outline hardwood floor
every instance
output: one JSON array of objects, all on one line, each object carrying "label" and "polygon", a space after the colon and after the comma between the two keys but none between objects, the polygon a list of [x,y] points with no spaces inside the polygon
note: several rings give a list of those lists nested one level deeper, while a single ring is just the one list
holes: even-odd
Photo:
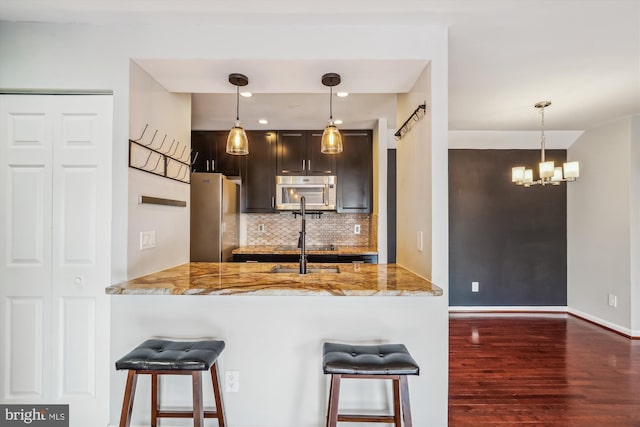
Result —
[{"label": "hardwood floor", "polygon": [[629,339],[577,318],[563,314],[537,315],[515,314],[450,314],[449,426],[508,426],[517,425],[607,427],[640,427],[640,341]]}]

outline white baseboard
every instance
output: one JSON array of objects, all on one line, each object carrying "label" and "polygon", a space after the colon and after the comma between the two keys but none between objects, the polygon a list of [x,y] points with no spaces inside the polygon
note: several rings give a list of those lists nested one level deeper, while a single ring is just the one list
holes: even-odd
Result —
[{"label": "white baseboard", "polygon": [[538,312],[542,312],[567,313],[567,306],[450,306],[448,311],[452,313],[481,312],[529,312],[533,313]]},{"label": "white baseboard", "polygon": [[632,330],[602,319],[600,318],[569,307],[567,312],[569,313],[587,320],[610,329],[618,332],[624,335],[634,338],[640,338],[640,331],[636,330]]}]

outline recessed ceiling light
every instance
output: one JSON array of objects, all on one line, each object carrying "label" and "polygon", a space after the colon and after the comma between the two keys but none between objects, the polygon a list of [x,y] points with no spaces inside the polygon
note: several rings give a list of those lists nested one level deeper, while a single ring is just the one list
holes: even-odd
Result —
[{"label": "recessed ceiling light", "polygon": [[339,125],[343,124],[343,120],[339,119],[335,119],[334,122],[334,124]]},{"label": "recessed ceiling light", "polygon": [[257,122],[262,125],[264,125],[268,124],[268,120],[266,119],[259,119]]},{"label": "recessed ceiling light", "polygon": [[345,97],[349,96],[349,93],[347,92],[338,92],[335,94],[339,97]]},{"label": "recessed ceiling light", "polygon": [[252,97],[252,93],[250,92],[240,92],[240,95],[243,97]]}]

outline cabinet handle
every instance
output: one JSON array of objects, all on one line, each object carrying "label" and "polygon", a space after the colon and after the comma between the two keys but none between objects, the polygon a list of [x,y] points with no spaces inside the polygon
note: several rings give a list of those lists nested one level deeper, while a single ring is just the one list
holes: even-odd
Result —
[{"label": "cabinet handle", "polygon": [[272,196],[272,199],[271,204],[272,208],[275,208],[275,197]]},{"label": "cabinet handle", "polygon": [[214,172],[215,170],[214,164],[214,160],[212,158],[211,163],[211,171]]},{"label": "cabinet handle", "polygon": [[308,170],[311,171],[311,161],[310,159],[306,162],[308,162]]},{"label": "cabinet handle", "polygon": [[209,160],[206,160],[206,171],[209,172]]},{"label": "cabinet handle", "polygon": [[305,160],[302,160],[302,170],[305,171]]}]

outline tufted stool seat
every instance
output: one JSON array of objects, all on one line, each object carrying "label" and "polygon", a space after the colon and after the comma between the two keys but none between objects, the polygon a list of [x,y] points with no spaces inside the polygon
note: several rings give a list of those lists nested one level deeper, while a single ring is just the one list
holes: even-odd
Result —
[{"label": "tufted stool seat", "polygon": [[[412,427],[407,375],[419,375],[419,366],[403,344],[355,345],[332,343],[324,343],[323,350],[323,373],[331,375],[331,381],[327,420],[327,427],[335,427],[338,422],[375,422],[394,423],[396,427],[400,427],[403,419],[405,427]],[[394,400],[394,415],[348,415],[338,414],[340,383],[342,378],[389,379],[393,380]]]},{"label": "tufted stool seat", "polygon": [[[157,339],[150,339],[145,341],[115,363],[116,370],[128,370],[128,374],[120,422],[120,427],[128,427],[130,423],[138,374],[151,374],[151,427],[157,427],[157,418],[194,418],[194,427],[204,427],[204,418],[216,418],[220,427],[225,427],[223,404],[220,389],[216,361],[226,345],[224,341],[212,340],[194,341],[188,342]],[[192,411],[170,411],[161,409],[159,401],[159,375],[192,375],[193,405]],[[202,395],[202,371],[210,371],[212,381],[215,403],[215,411],[204,411]]]}]

